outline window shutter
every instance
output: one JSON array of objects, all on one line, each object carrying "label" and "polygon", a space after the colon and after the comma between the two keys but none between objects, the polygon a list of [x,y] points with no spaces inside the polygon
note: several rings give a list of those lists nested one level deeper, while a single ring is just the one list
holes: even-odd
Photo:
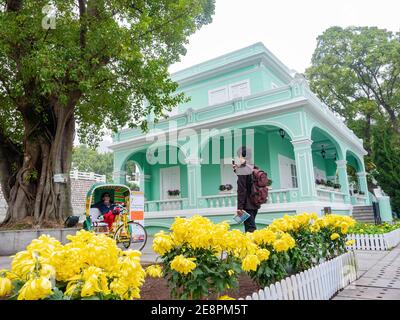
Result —
[{"label": "window shutter", "polygon": [[228,95],[228,91],[226,87],[222,87],[224,88],[221,88],[209,91],[209,105],[213,105],[225,102],[229,100]]}]

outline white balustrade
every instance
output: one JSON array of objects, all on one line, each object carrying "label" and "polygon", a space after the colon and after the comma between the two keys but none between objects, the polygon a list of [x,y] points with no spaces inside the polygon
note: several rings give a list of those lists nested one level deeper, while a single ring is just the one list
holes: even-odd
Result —
[{"label": "white balustrade", "polygon": [[319,187],[317,187],[317,193],[318,199],[322,201],[333,202],[337,202],[344,203],[345,201],[345,194],[339,191],[335,190],[326,189]]},{"label": "white balustrade", "polygon": [[146,201],[145,204],[145,211],[165,211],[182,210],[183,208],[182,203],[183,205],[184,198],[181,198],[177,199],[158,200],[154,201]]},{"label": "white balustrade", "polygon": [[[237,205],[237,196],[235,192],[231,194],[224,194],[208,196],[201,197],[207,201],[207,207],[212,208],[229,207],[233,207]],[[291,202],[290,195],[290,191],[296,191],[299,189],[281,189],[279,190],[269,190],[269,196],[267,204],[273,204],[286,203]]]}]

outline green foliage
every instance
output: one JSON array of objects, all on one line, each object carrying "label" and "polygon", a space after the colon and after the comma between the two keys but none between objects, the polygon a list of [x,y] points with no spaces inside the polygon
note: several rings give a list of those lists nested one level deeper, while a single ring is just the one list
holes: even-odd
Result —
[{"label": "green foliage", "polygon": [[388,223],[384,223],[377,225],[374,224],[358,223],[353,227],[349,229],[349,233],[352,234],[381,234],[388,233],[392,231],[400,228],[400,221],[398,221],[392,224]]},{"label": "green foliage", "polygon": [[[185,99],[183,95],[174,93],[178,85],[171,81],[168,69],[169,65],[179,60],[186,51],[184,46],[188,41],[188,37],[203,25],[211,22],[215,4],[215,0],[141,0],[137,1],[103,0],[92,1],[56,0],[50,2],[56,14],[56,29],[44,29],[41,24],[45,17],[42,8],[50,3],[46,0],[10,1],[17,5],[8,7],[3,1],[0,6],[0,132],[20,145],[25,131],[23,118],[29,116],[34,118],[38,126],[47,125],[51,130],[54,112],[61,108],[72,108],[77,124],[81,142],[96,146],[107,127],[115,131],[124,126],[147,128],[147,116],[153,113],[156,119],[163,117],[166,110],[170,110]],[[21,110],[29,110],[29,114]]]},{"label": "green foliage", "polygon": [[374,175],[379,184],[382,188],[391,198],[391,204],[394,212],[400,213],[400,143],[399,145],[400,138],[391,130],[383,125],[375,127],[375,132],[373,140],[373,147],[372,158],[377,168]]},{"label": "green foliage", "polygon": [[105,153],[100,153],[95,150],[88,147],[84,145],[79,146],[74,148],[72,156],[72,167],[80,171],[87,172],[93,172],[97,174],[106,175],[107,181],[110,182],[112,181],[113,166],[113,155],[111,152]]},{"label": "green foliage", "polygon": [[[219,295],[228,289],[238,288],[238,276],[241,272],[241,264],[239,259],[229,255],[222,257],[218,256],[212,250],[200,248],[194,249],[184,245],[173,249],[162,257],[164,277],[167,279],[171,292],[172,298],[185,299],[201,299],[213,294]],[[181,274],[170,267],[170,264],[175,257],[182,254],[186,257],[196,257],[196,268],[190,273],[186,275]],[[229,269],[235,273],[228,275]]]},{"label": "green foliage", "polygon": [[398,119],[392,119],[390,113],[394,112],[397,116],[400,109],[400,83],[397,79],[400,75],[400,43],[397,38],[399,35],[386,30],[379,29],[375,27],[351,27],[344,29],[340,27],[331,27],[318,37],[318,44],[312,58],[312,65],[306,72],[312,89],[336,112],[346,119],[351,127],[358,130],[363,130],[366,116],[378,117],[382,116],[386,119],[398,122]]}]

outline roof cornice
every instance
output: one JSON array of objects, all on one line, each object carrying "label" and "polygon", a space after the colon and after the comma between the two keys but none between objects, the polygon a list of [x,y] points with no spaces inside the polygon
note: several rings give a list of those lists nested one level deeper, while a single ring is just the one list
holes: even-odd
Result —
[{"label": "roof cornice", "polygon": [[270,51],[265,47],[263,43],[259,42],[252,45],[232,52],[224,55],[204,62],[171,74],[172,80],[178,82],[181,86],[189,84],[193,82],[208,78],[215,75],[253,64],[263,64],[273,69],[284,79],[289,82],[293,78],[289,69]]}]

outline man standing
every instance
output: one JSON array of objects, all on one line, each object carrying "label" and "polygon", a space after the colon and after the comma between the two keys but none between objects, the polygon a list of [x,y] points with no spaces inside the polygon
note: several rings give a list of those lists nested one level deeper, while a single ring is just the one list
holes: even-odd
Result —
[{"label": "man standing", "polygon": [[251,216],[244,221],[245,232],[253,232],[257,229],[255,219],[258,212],[259,207],[252,202],[250,197],[251,193],[252,179],[253,170],[255,167],[252,160],[252,156],[251,149],[247,147],[243,146],[238,149],[237,154],[238,155],[240,164],[239,165],[233,164],[233,168],[235,172],[238,177],[237,184],[237,213],[240,217],[243,213],[243,211],[247,212]]}]

